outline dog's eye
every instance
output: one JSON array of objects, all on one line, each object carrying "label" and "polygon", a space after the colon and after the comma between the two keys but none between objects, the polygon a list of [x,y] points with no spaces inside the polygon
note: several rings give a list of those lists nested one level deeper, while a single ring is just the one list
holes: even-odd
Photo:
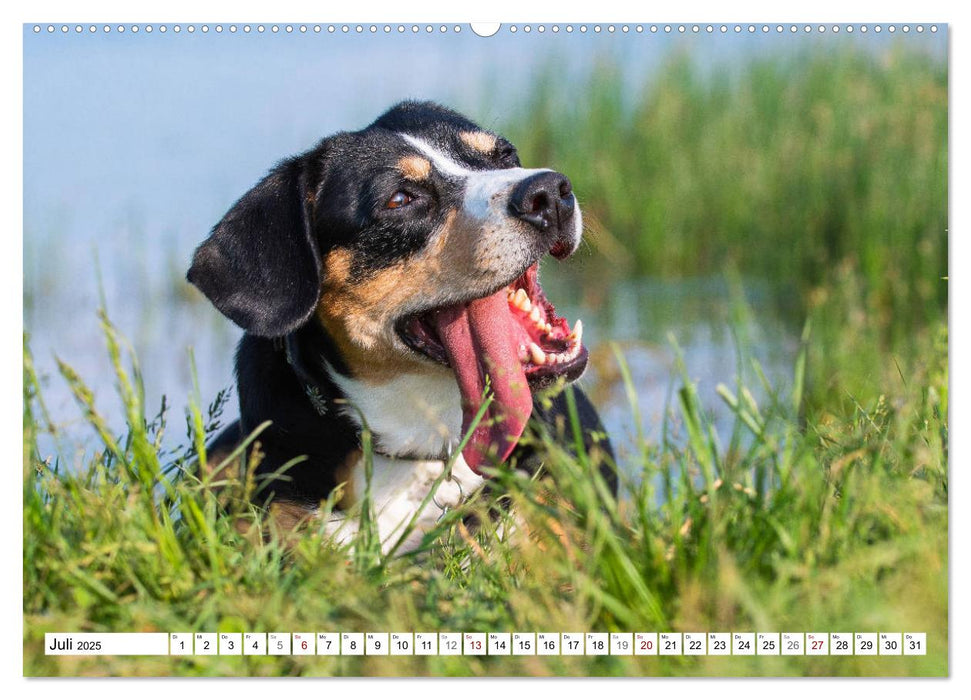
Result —
[{"label": "dog's eye", "polygon": [[397,191],[388,201],[386,204],[386,209],[395,209],[406,206],[413,201],[413,197],[404,191]]}]

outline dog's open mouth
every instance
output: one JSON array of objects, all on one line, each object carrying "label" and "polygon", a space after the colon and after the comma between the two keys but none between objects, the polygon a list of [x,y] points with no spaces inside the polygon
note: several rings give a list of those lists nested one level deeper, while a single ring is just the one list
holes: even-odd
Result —
[{"label": "dog's open mouth", "polygon": [[525,428],[532,409],[532,389],[564,376],[568,382],[580,377],[589,356],[582,342],[582,323],[578,320],[572,330],[567,320],[556,315],[553,304],[548,301],[538,281],[538,264],[534,264],[511,284],[486,297],[435,309],[406,319],[398,325],[399,335],[408,346],[434,360],[451,367],[456,375],[463,402],[463,435],[467,432],[482,406],[488,382],[493,398],[463,451],[466,463],[475,471],[491,458],[502,462],[508,457]]}]

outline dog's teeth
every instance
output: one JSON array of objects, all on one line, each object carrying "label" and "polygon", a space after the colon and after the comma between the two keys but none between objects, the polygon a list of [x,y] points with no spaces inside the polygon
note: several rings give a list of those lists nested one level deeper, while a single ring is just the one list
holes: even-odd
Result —
[{"label": "dog's teeth", "polygon": [[578,319],[572,332],[570,335],[570,339],[574,340],[576,345],[579,346],[582,338],[583,329],[582,320]]},{"label": "dog's teeth", "polygon": [[541,323],[541,314],[540,310],[538,306],[533,306],[530,313],[530,317],[533,322],[537,324]]},{"label": "dog's teeth", "polygon": [[547,323],[544,326],[544,332],[547,334],[551,333],[552,329],[552,328],[551,324]]},{"label": "dog's teeth", "polygon": [[521,288],[516,291],[513,302],[517,307],[525,312],[529,313],[532,307],[529,297],[524,289]]},{"label": "dog's teeth", "polygon": [[534,365],[546,365],[547,357],[543,350],[534,342],[530,344],[529,348],[530,358]]},{"label": "dog's teeth", "polygon": [[530,359],[530,352],[524,344],[520,344],[518,354],[519,360],[524,363]]}]

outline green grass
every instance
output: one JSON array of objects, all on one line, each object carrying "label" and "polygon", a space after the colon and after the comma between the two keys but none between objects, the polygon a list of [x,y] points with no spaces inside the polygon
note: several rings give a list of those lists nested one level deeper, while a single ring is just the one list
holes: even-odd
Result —
[{"label": "green grass", "polygon": [[[226,397],[198,397],[181,415],[145,406],[139,371],[116,330],[102,317],[126,427],[108,426],[86,384],[65,362],[59,366],[99,447],[78,466],[67,452],[41,454],[38,438],[72,443],[49,418],[27,340],[24,346],[24,670],[27,675],[944,675],[948,673],[948,439],[946,67],[900,50],[881,55],[846,51],[788,61],[757,61],[735,73],[700,76],[676,56],[653,83],[631,94],[605,64],[574,106],[560,103],[552,91],[540,91],[525,115],[505,129],[530,165],[549,164],[570,174],[584,208],[593,252],[579,268],[585,289],[625,275],[755,277],[773,282],[796,335],[809,318],[789,382],[755,391],[726,376],[719,393],[736,420],[732,435],[721,445],[689,379],[683,375],[664,439],[625,459],[632,477],[618,503],[603,491],[592,456],[564,452],[573,435],[531,435],[545,455],[543,478],[530,482],[500,473],[523,524],[501,536],[493,526],[469,533],[458,518],[489,507],[480,497],[444,521],[419,554],[383,558],[367,528],[353,550],[337,548],[315,530],[291,542],[279,533],[262,533],[262,519],[245,500],[252,483],[230,484],[217,493],[188,469],[215,428]],[[697,657],[95,658],[43,656],[43,633],[53,631],[926,631],[929,653],[922,657]],[[738,304],[732,327],[745,360],[745,304]],[[169,454],[160,450],[164,432],[185,432],[185,447]],[[628,377],[619,353],[609,376]],[[246,537],[236,527],[242,520],[255,526]]]},{"label": "green grass", "polygon": [[[689,381],[685,380],[668,440],[634,457],[640,472],[619,503],[606,494],[591,456],[564,452],[572,436],[531,435],[547,456],[545,477],[531,482],[506,473],[495,476],[507,486],[523,524],[501,536],[492,525],[470,534],[458,519],[489,506],[478,498],[442,522],[421,552],[396,559],[383,557],[366,530],[350,552],[313,530],[290,543],[281,533],[244,537],[237,528],[241,520],[262,529],[260,515],[245,503],[245,483],[217,493],[186,470],[214,421],[193,405],[187,410],[188,448],[164,462],[157,451],[169,417],[148,419],[135,370],[126,366],[116,330],[103,321],[129,426],[123,435],[111,435],[82,380],[63,362],[60,369],[104,447],[81,471],[42,461],[35,440],[46,425],[39,385],[26,344],[24,362],[24,555],[25,673],[32,675],[284,674],[329,675],[633,674],[722,675],[942,675],[947,673],[947,590],[946,353],[941,343],[930,350],[928,375],[910,378],[923,389],[859,404],[848,420],[800,418],[800,383],[758,407],[745,386],[719,389],[738,421],[733,449],[722,449]],[[43,633],[53,631],[291,631],[326,631],[767,631],[927,631],[929,653],[926,657],[488,658],[448,657],[378,658],[285,657],[99,658],[43,656]],[[806,345],[793,372],[803,377]]]}]

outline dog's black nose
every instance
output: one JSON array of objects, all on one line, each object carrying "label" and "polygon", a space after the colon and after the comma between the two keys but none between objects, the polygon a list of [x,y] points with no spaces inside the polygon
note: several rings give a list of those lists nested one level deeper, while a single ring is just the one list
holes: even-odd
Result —
[{"label": "dog's black nose", "polygon": [[520,182],[512,192],[509,205],[510,210],[514,216],[529,223],[542,232],[548,232],[552,240],[558,238],[560,233],[572,231],[574,213],[576,206],[571,183],[565,175],[551,171],[534,175]]}]

